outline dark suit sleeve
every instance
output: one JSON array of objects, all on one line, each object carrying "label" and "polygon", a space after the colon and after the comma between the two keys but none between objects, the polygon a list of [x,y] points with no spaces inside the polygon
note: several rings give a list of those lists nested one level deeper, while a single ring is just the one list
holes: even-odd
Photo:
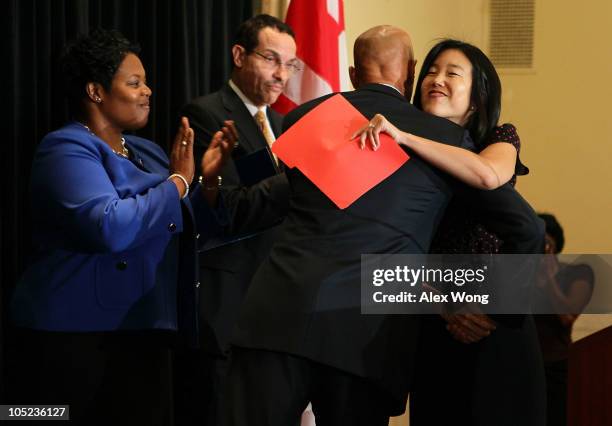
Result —
[{"label": "dark suit sleeve", "polygon": [[471,205],[477,206],[477,214],[479,223],[485,225],[487,229],[494,233],[503,241],[502,252],[510,254],[535,254],[542,253],[544,240],[544,224],[529,204],[511,185],[507,183],[499,188],[491,191],[472,189],[465,192]]},{"label": "dark suit sleeve", "polygon": [[[473,206],[477,206],[478,222],[497,235],[503,242],[501,249],[502,253],[509,254],[538,254],[543,252],[545,227],[543,222],[528,203],[511,185],[507,183],[498,189],[490,191],[474,189],[470,188],[465,195]],[[522,262],[511,268],[506,265],[504,271],[512,271],[513,277],[504,277],[504,281],[516,283],[514,287],[508,290],[513,292],[512,300],[522,300],[528,304],[532,290],[533,278],[538,264],[534,257],[532,261]],[[492,315],[494,320],[508,327],[519,328],[523,326],[525,315]]]},{"label": "dark suit sleeve", "polygon": [[465,149],[467,149],[471,151],[475,151],[476,150],[476,146],[467,130],[466,129],[463,133],[461,141],[459,146]]},{"label": "dark suit sleeve", "polygon": [[255,232],[277,225],[283,220],[287,213],[289,205],[289,185],[285,173],[281,173],[263,180],[256,184],[249,187],[242,186],[224,189],[222,193],[223,201],[229,213],[229,225],[227,229],[227,235],[238,236]]},{"label": "dark suit sleeve", "polygon": [[[465,197],[467,205],[475,206],[474,210],[479,222],[496,235],[503,241],[502,252],[508,254],[537,254],[542,253],[544,240],[544,224],[526,200],[507,182],[506,184],[495,190],[480,190],[463,185],[457,186],[458,195]],[[476,147],[467,130],[463,134],[460,147],[473,151]]]}]

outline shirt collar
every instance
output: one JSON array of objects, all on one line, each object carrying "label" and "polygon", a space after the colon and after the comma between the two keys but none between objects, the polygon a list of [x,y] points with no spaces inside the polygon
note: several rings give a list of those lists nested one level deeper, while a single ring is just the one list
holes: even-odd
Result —
[{"label": "shirt collar", "polygon": [[[245,105],[251,115],[254,116],[260,108],[260,107],[256,106],[239,88],[230,78],[229,85],[242,101]],[[267,105],[264,105],[261,109],[266,113]]]},{"label": "shirt collar", "polygon": [[391,88],[392,88],[397,91],[400,95],[404,96],[404,93],[403,93],[396,87],[390,84],[386,83],[379,83],[379,84],[390,87]]}]

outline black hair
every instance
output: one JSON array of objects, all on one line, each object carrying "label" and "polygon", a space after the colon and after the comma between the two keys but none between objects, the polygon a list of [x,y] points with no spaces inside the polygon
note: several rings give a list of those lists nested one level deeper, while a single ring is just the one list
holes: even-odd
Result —
[{"label": "black hair", "polygon": [[545,222],[545,232],[549,234],[555,241],[556,247],[556,253],[561,252],[564,246],[564,233],[563,229],[559,223],[554,215],[546,213],[541,213],[537,215]]},{"label": "black hair", "polygon": [[436,44],[429,52],[424,61],[417,81],[414,100],[414,104],[417,108],[422,109],[421,88],[424,78],[438,56],[445,50],[454,49],[461,51],[468,59],[472,66],[472,87],[470,99],[470,105],[474,109],[465,126],[477,146],[481,145],[492,136],[493,130],[497,127],[501,111],[501,83],[495,68],[487,56],[478,47],[462,41],[451,39],[445,39]]},{"label": "black hair", "polygon": [[88,35],[84,35],[66,45],[60,58],[60,71],[64,81],[64,90],[68,100],[70,111],[73,115],[82,111],[82,100],[87,96],[86,85],[91,82],[99,83],[106,90],[110,90],[111,84],[115,74],[121,63],[128,53],[139,54],[140,47],[126,39],[118,30],[112,30],[96,29]]},{"label": "black hair", "polygon": [[252,52],[257,46],[259,42],[259,32],[265,28],[272,28],[282,33],[288,34],[295,39],[295,35],[290,26],[275,17],[265,14],[259,14],[245,21],[239,26],[234,39],[234,43],[244,47],[247,53]]}]

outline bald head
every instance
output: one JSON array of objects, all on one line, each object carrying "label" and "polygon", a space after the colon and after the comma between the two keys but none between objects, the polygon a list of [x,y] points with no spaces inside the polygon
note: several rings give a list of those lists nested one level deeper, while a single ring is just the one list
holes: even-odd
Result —
[{"label": "bald head", "polygon": [[354,60],[355,66],[350,69],[351,80],[355,88],[370,83],[384,83],[392,85],[409,97],[411,93],[414,76],[414,68],[415,64],[411,39],[407,32],[399,28],[388,25],[382,25],[371,28],[358,37],[354,46]]}]

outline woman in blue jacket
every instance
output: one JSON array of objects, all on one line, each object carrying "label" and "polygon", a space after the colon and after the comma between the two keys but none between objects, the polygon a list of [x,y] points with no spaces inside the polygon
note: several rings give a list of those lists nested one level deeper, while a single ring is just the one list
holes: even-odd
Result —
[{"label": "woman in blue jacket", "polygon": [[[74,121],[46,136],[39,145],[33,162],[31,182],[32,229],[35,249],[33,262],[16,287],[12,305],[12,318],[16,326],[22,366],[14,398],[18,403],[70,404],[70,419],[85,424],[167,424],[171,416],[169,345],[178,328],[194,336],[197,315],[195,304],[197,234],[201,240],[223,220],[206,202],[216,198],[216,186],[189,188],[194,176],[193,145],[194,133],[184,117],[175,138],[170,158],[154,142],[122,133],[144,127],[149,117],[151,89],[147,86],[144,68],[138,56],[139,49],[116,31],[98,30],[67,47],[61,61],[65,87]],[[235,135],[232,122],[216,134],[202,161],[204,180],[215,177],[234,143]]]}]

